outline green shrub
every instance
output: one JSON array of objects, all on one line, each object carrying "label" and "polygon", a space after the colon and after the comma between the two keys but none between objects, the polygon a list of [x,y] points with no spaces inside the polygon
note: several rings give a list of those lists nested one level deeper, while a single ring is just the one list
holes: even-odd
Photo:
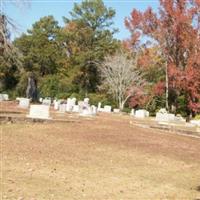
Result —
[{"label": "green shrub", "polygon": [[180,116],[186,117],[187,115],[187,101],[185,97],[185,95],[180,95],[177,99],[177,104],[178,106],[176,112],[180,114],[182,115]]},{"label": "green shrub", "polygon": [[112,101],[110,97],[109,97],[105,94],[90,93],[86,96],[90,99],[90,104],[93,105],[91,104],[96,105],[98,105],[99,102],[101,102],[102,106],[107,105],[111,105],[112,107],[116,107],[116,103]]},{"label": "green shrub", "polygon": [[123,110],[123,112],[130,113],[131,112],[131,108],[127,107],[126,106]]}]

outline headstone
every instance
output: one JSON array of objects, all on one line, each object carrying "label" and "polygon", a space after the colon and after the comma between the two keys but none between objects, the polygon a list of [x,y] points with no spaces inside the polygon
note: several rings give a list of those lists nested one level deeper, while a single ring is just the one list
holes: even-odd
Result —
[{"label": "headstone", "polygon": [[39,102],[42,103],[43,102],[43,98],[39,98]]},{"label": "headstone", "polygon": [[51,119],[49,115],[49,106],[47,105],[32,105],[31,104],[30,109],[29,115],[26,116],[29,118],[44,119]]},{"label": "headstone", "polygon": [[103,111],[109,113],[111,112],[112,107],[108,105],[105,105]]},{"label": "headstone", "polygon": [[16,101],[20,101],[21,97],[16,97]]},{"label": "headstone", "polygon": [[8,101],[9,99],[9,98],[8,94],[0,94],[0,101]]},{"label": "headstone", "polygon": [[84,106],[84,102],[82,101],[78,101],[79,109],[82,110]]},{"label": "headstone", "polygon": [[99,101],[97,110],[100,111],[101,111],[102,107],[101,109],[101,101],[100,103]]},{"label": "headstone", "polygon": [[158,112],[158,113],[167,114],[168,113],[166,109],[165,108],[161,108]]},{"label": "headstone", "polygon": [[95,112],[95,110],[93,110],[94,108],[92,110],[92,107],[86,107],[88,108],[84,108],[80,114],[78,115],[86,117],[91,117],[95,115],[96,115]]},{"label": "headstone", "polygon": [[67,101],[66,108],[66,112],[72,112],[73,107],[74,103],[74,100],[70,98],[68,98]]},{"label": "headstone", "polygon": [[30,99],[26,98],[19,98],[19,107],[22,108],[27,109],[29,107],[30,103]]},{"label": "headstone", "polygon": [[96,115],[97,113],[97,107],[93,105],[91,107],[91,111],[92,115]]},{"label": "headstone", "polygon": [[161,122],[166,122],[175,121],[175,115],[173,114],[166,113],[162,113],[158,112],[157,114],[156,112],[156,121]]},{"label": "headstone", "polygon": [[6,101],[10,100],[9,99],[9,95],[7,94],[1,94],[3,95],[3,99]]},{"label": "headstone", "polygon": [[89,98],[84,98],[84,103],[89,104]]},{"label": "headstone", "polygon": [[0,94],[0,101],[3,101],[4,99],[3,94]]},{"label": "headstone", "polygon": [[120,113],[120,109],[115,109],[117,108],[113,109],[113,112],[116,113]]},{"label": "headstone", "polygon": [[60,101],[54,100],[54,110],[58,110],[59,109]]},{"label": "headstone", "polygon": [[133,109],[131,109],[131,111],[130,115],[133,116],[135,115],[135,110]]},{"label": "headstone", "polygon": [[200,128],[200,120],[191,120],[190,123],[196,126],[199,126]]},{"label": "headstone", "polygon": [[180,122],[186,122],[186,120],[179,114],[175,116],[175,121]]},{"label": "headstone", "polygon": [[66,112],[66,105],[68,104],[59,104],[59,112],[63,113]]},{"label": "headstone", "polygon": [[139,110],[136,110],[135,115],[133,115],[137,118],[142,118],[149,117],[149,112],[143,109]]},{"label": "headstone", "polygon": [[76,98],[72,98],[71,101],[72,106],[74,106],[76,103]]},{"label": "headstone", "polygon": [[43,99],[42,103],[43,105],[47,105],[50,106],[51,104],[51,99],[44,98],[46,99]]},{"label": "headstone", "polygon": [[74,105],[72,111],[73,112],[79,113],[78,112],[80,111],[79,106],[80,105]]}]

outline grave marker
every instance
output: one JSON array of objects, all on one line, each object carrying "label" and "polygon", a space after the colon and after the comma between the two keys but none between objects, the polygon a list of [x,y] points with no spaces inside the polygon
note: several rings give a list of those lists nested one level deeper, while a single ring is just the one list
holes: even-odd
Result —
[{"label": "grave marker", "polygon": [[30,108],[29,115],[26,116],[29,118],[44,119],[51,119],[49,115],[49,108],[51,108],[47,105],[31,105]]}]

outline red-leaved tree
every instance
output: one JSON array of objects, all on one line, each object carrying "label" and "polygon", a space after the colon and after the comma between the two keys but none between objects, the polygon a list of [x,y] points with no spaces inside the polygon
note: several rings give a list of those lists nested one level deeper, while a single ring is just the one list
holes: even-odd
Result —
[{"label": "red-leaved tree", "polygon": [[176,94],[174,99],[172,98],[170,104],[176,104],[178,96],[183,95],[187,103],[187,110],[194,113],[200,112],[200,0],[160,0],[159,13],[154,12],[150,6],[146,11],[142,12],[135,9],[132,11],[130,17],[125,19],[125,24],[131,33],[131,38],[125,42],[134,48],[140,42],[143,37],[148,38],[151,43],[159,47],[158,51],[162,56],[165,61],[166,75],[167,84],[166,85],[166,89],[173,90]]}]

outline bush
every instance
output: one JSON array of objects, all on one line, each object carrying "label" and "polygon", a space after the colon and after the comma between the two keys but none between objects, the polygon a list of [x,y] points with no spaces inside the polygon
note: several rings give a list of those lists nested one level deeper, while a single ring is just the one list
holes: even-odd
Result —
[{"label": "bush", "polygon": [[88,93],[88,97],[90,100],[90,104],[93,105],[91,104],[96,105],[98,105],[99,102],[101,102],[102,106],[107,105],[111,105],[112,107],[116,107],[116,103],[111,100],[110,97],[109,97],[105,94],[90,93],[89,95]]},{"label": "bush", "polygon": [[126,107],[121,111],[128,113],[132,112],[131,111],[131,108],[127,107]]},{"label": "bush", "polygon": [[187,107],[187,101],[184,95],[180,95],[177,99],[178,108],[177,108],[176,112],[180,114],[182,115],[180,116],[186,117],[188,112]]}]

